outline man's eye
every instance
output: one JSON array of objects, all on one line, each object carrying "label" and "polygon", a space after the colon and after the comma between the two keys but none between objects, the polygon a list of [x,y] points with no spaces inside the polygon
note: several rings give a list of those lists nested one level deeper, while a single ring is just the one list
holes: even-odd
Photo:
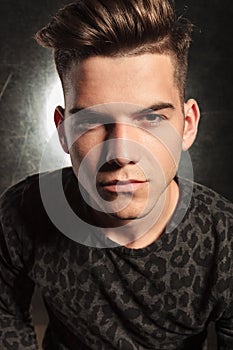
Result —
[{"label": "man's eye", "polygon": [[89,118],[87,119],[78,121],[78,124],[81,126],[86,126],[95,127],[97,125],[101,125],[102,123],[101,119],[99,118]]},{"label": "man's eye", "polygon": [[151,127],[156,126],[164,120],[165,118],[161,115],[153,113],[154,114],[150,113],[152,114],[145,114],[141,115],[136,118],[136,123],[143,127]]},{"label": "man's eye", "polygon": [[90,116],[91,117],[79,118],[78,118],[72,122],[72,127],[73,131],[87,131],[100,126],[104,124],[104,122],[103,118]]}]

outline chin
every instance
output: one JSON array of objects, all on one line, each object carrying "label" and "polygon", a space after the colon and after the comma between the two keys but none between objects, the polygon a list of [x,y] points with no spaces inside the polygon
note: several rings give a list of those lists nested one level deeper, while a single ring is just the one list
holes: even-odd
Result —
[{"label": "chin", "polygon": [[145,212],[144,208],[141,208],[137,210],[133,209],[135,210],[130,209],[128,211],[127,209],[117,212],[110,213],[110,216],[113,218],[124,221],[131,221],[143,218],[143,217],[147,217],[145,216],[152,210],[148,210]]}]

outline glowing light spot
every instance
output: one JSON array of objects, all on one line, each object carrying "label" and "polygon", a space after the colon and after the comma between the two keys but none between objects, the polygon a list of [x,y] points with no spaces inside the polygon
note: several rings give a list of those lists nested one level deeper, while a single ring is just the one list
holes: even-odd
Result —
[{"label": "glowing light spot", "polygon": [[54,120],[54,112],[55,108],[59,105],[64,107],[64,99],[63,92],[60,80],[58,78],[54,78],[47,88],[46,101],[46,123],[45,127],[46,131],[46,139],[50,146],[51,157],[49,162],[48,160],[47,168],[53,168],[51,169],[65,167],[71,165],[70,157],[63,150],[60,144],[55,125]]},{"label": "glowing light spot", "polygon": [[54,111],[56,107],[56,106],[60,105],[60,106],[64,107],[64,98],[61,83],[59,79],[57,77],[57,80],[56,78],[48,89],[47,99],[46,104],[47,124],[46,127],[48,135],[48,136],[52,136],[52,135],[55,131],[56,130],[54,122]]}]

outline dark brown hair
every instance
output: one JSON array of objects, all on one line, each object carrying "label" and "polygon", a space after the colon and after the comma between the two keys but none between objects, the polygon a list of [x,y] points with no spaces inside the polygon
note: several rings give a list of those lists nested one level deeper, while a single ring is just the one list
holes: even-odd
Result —
[{"label": "dark brown hair", "polygon": [[192,26],[190,22],[183,18],[177,18],[175,12],[173,3],[166,0],[78,0],[66,6],[58,11],[49,24],[40,30],[35,37],[38,43],[43,46],[54,49],[56,66],[59,75],[64,84],[64,76],[74,60],[79,61],[88,57],[95,56],[112,56],[135,55],[145,53],[170,53],[175,60],[175,78],[182,97],[184,96],[184,91],[187,68],[187,62],[188,50],[191,39]]}]

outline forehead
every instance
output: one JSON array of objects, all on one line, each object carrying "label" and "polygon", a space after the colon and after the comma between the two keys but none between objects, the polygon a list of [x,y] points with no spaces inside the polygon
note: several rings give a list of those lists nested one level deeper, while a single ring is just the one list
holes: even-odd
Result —
[{"label": "forehead", "polygon": [[170,55],[150,54],[142,54],[144,55],[120,57],[103,57],[101,56],[88,58],[79,63],[73,63],[71,68],[65,79],[66,90],[65,95],[66,104],[70,105],[75,103],[84,107],[89,107],[98,104],[110,103],[115,102],[131,103],[139,105],[150,105],[152,100],[173,100],[179,98],[179,93],[178,88],[175,83],[175,71],[173,61]]}]

